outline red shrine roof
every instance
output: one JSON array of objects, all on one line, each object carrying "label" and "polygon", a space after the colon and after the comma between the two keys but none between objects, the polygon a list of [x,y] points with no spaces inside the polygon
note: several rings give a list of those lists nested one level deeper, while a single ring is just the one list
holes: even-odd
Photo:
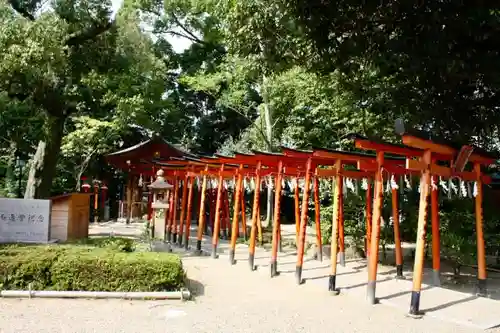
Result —
[{"label": "red shrine roof", "polygon": [[117,168],[134,173],[134,170],[142,163],[141,160],[148,160],[152,158],[164,160],[169,160],[174,157],[180,158],[187,157],[193,157],[194,155],[171,143],[158,136],[155,136],[150,139],[135,145],[107,155],[105,157],[108,163]]}]

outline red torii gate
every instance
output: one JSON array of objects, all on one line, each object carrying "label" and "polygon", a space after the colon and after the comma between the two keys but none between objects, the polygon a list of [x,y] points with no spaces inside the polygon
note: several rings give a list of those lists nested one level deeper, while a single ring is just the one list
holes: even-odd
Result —
[{"label": "red torii gate", "polygon": [[[439,224],[437,212],[437,189],[430,190],[431,177],[438,176],[445,178],[457,177],[463,180],[477,181],[476,218],[478,261],[478,285],[480,294],[486,294],[486,271],[482,222],[482,183],[488,183],[490,178],[481,174],[481,165],[494,164],[495,158],[483,152],[473,152],[469,146],[459,149],[445,143],[437,143],[414,134],[404,133],[402,137],[403,145],[371,140],[360,136],[354,136],[355,148],[375,151],[376,155],[338,151],[321,148],[304,151],[282,148],[282,154],[257,152],[250,154],[236,153],[234,157],[222,156],[194,158],[190,157],[174,158],[162,164],[154,163],[166,168],[166,177],[176,178],[183,175],[186,183],[190,177],[203,176],[197,240],[197,250],[201,252],[201,244],[204,219],[204,198],[208,176],[219,178],[217,191],[216,212],[212,242],[212,256],[216,259],[219,233],[222,179],[237,178],[236,184],[230,255],[231,264],[235,264],[234,255],[237,235],[239,206],[241,199],[243,177],[254,176],[259,187],[261,177],[273,175],[275,179],[275,205],[273,221],[271,264],[271,276],[277,276],[277,257],[280,228],[279,214],[282,180],[284,176],[301,177],[305,178],[304,194],[298,231],[296,276],[298,284],[302,283],[302,273],[310,184],[312,178],[331,177],[335,177],[334,213],[332,227],[332,239],[331,272],[329,282],[329,290],[336,295],[337,235],[340,230],[340,247],[342,252],[343,235],[342,200],[342,177],[374,179],[374,194],[372,206],[371,188],[367,189],[367,242],[368,268],[367,298],[370,303],[376,303],[375,297],[384,173],[391,175],[421,175],[417,246],[414,267],[413,286],[410,308],[410,315],[418,315],[422,277],[427,207],[427,198],[430,192],[431,200],[433,235],[439,236]],[[395,234],[397,278],[402,276],[402,256],[399,237],[397,191],[393,188],[393,213]],[[255,269],[254,263],[255,243],[258,216],[259,190],[255,189],[249,252],[249,262],[251,269]],[[433,237],[433,268],[439,284],[439,237]],[[169,213],[169,221],[175,223],[175,208]],[[467,163],[473,164],[473,171],[463,171]],[[189,239],[189,228],[186,221],[186,239]],[[150,170],[154,173],[154,168],[143,166],[145,171]],[[398,158],[385,156],[387,154],[402,156]],[[173,190],[171,201],[178,194]],[[188,194],[188,207],[192,196]],[[319,218],[315,227],[319,228]]]},{"label": "red torii gate", "polygon": [[[495,158],[484,152],[474,153],[472,146],[464,146],[460,149],[454,148],[448,143],[437,143],[413,133],[402,133],[402,141],[404,145],[397,145],[384,142],[375,142],[359,137],[355,138],[355,144],[357,148],[376,151],[377,157],[375,193],[372,226],[373,231],[371,248],[374,253],[378,253],[379,226],[380,207],[382,202],[383,172],[385,167],[385,153],[403,156],[406,158],[406,169],[412,172],[417,172],[421,173],[420,188],[420,196],[418,222],[416,251],[413,274],[413,286],[409,314],[417,317],[420,313],[419,307],[422,279],[425,242],[425,227],[426,223],[429,192],[432,192],[431,199],[433,234],[439,235],[439,224],[437,210],[437,191],[430,191],[431,183],[431,177],[435,175],[445,178],[459,178],[463,180],[476,181],[477,185],[476,206],[476,224],[478,271],[478,287],[480,295],[486,295],[486,269],[482,214],[482,183],[488,183],[492,179],[481,174],[481,165],[489,165],[495,163]],[[371,256],[369,263],[368,299],[371,304],[376,302],[375,296],[377,256]],[[433,237],[433,267],[439,281],[439,237]],[[463,171],[468,162],[473,164],[473,171]]]}]

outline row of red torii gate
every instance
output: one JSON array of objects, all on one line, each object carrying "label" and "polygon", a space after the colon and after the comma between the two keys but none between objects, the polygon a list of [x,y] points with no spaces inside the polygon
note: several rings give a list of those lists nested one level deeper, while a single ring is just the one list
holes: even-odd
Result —
[{"label": "row of red torii gate", "polygon": [[[296,225],[297,249],[296,278],[298,285],[303,282],[302,275],[309,199],[313,191],[316,214],[315,222],[317,239],[318,259],[322,261],[322,245],[319,212],[319,179],[326,178],[334,180],[331,249],[331,269],[328,288],[332,294],[339,294],[336,285],[337,257],[343,265],[344,238],[343,221],[343,194],[344,178],[364,180],[366,191],[366,248],[368,267],[367,300],[374,305],[376,301],[376,283],[379,249],[381,210],[384,192],[384,181],[395,177],[420,176],[420,197],[418,215],[418,224],[409,315],[418,316],[422,282],[427,214],[431,210],[433,269],[435,283],[439,285],[440,255],[439,224],[437,179],[457,179],[474,183],[475,209],[476,218],[478,295],[486,295],[486,267],[482,209],[482,185],[491,182],[491,178],[483,173],[482,169],[495,163],[497,157],[474,146],[457,146],[450,142],[427,139],[422,133],[413,131],[401,134],[402,144],[395,144],[353,135],[355,148],[373,153],[346,152],[322,148],[315,148],[307,151],[283,148],[281,153],[268,153],[255,151],[251,154],[236,153],[232,156],[217,155],[208,157],[190,154],[156,137],[133,147],[108,155],[109,163],[132,174],[153,178],[158,171],[174,186],[169,194],[170,208],[165,217],[165,238],[167,242],[183,244],[188,249],[192,218],[193,188],[199,183],[200,194],[196,240],[196,251],[201,252],[206,213],[205,204],[211,181],[216,180],[216,188],[212,190],[213,204],[209,206],[213,213],[212,256],[217,258],[220,231],[230,229],[230,263],[235,264],[234,256],[239,230],[239,218],[242,222],[243,237],[247,237],[243,195],[245,179],[252,179],[255,184],[260,184],[264,178],[273,179],[275,192],[272,230],[271,277],[278,275],[278,255],[281,237],[280,210],[281,195],[284,178],[304,179],[301,210],[296,199]],[[249,266],[254,270],[254,256],[257,236],[262,237],[259,203],[260,190],[254,191],[249,237]],[[397,186],[392,188],[393,222],[397,273],[397,277],[402,277],[403,258],[400,237]],[[232,224],[229,223],[229,204],[224,187],[225,180],[232,180],[235,185]],[[152,195],[147,205],[150,219]],[[295,186],[297,199],[300,186]],[[178,191],[182,182],[182,195]],[[180,207],[180,218],[176,217]]]}]

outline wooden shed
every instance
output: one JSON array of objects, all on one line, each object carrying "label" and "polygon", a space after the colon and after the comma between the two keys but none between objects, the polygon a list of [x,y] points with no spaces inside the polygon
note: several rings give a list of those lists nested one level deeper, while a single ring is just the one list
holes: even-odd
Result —
[{"label": "wooden shed", "polygon": [[52,240],[56,239],[60,241],[74,240],[88,237],[88,233],[90,216],[90,193],[70,193],[50,198],[52,202],[51,211],[50,238]]}]

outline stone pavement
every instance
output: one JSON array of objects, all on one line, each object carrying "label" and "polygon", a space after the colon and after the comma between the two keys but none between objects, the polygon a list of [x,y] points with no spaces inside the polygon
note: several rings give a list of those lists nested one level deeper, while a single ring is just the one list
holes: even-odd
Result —
[{"label": "stone pavement", "polygon": [[[500,326],[500,302],[446,289],[423,285],[421,304],[421,309],[426,312],[425,318],[434,318],[472,329],[487,329]],[[408,280],[394,280],[395,271],[391,267],[381,266],[379,270],[377,288],[377,296],[382,304],[375,307],[391,306],[403,319],[409,307],[411,286],[411,276],[408,275]],[[238,244],[236,253],[237,267],[230,267],[228,255],[229,242],[221,240],[218,250],[220,255],[219,259],[204,258],[215,268],[221,265],[227,265],[227,269],[248,269],[248,274],[252,275],[259,274],[270,281],[269,252],[261,248],[256,248],[255,263],[258,267],[258,272],[249,272],[247,261],[248,257],[248,245]],[[365,260],[348,260],[346,267],[338,266],[337,285],[344,294],[364,304],[367,276]],[[328,279],[330,263],[328,259],[320,262],[311,258],[311,254],[307,254],[305,258],[303,277],[306,281],[306,285],[316,288],[327,296]],[[296,255],[290,248],[287,252],[279,254],[278,265],[281,275],[272,281],[287,281],[291,294],[305,288],[302,286],[294,286],[295,277]],[[204,236],[203,247],[208,254],[211,250],[211,239]],[[118,226],[115,232],[118,236],[119,227],[129,232],[128,227]],[[191,237],[190,243],[193,248],[196,242],[195,237]],[[294,226],[290,226],[292,231],[285,229],[283,235],[293,231]],[[183,254],[185,262],[190,258],[187,254]],[[196,235],[193,228],[191,235]],[[174,248],[175,252],[183,251]]]}]

